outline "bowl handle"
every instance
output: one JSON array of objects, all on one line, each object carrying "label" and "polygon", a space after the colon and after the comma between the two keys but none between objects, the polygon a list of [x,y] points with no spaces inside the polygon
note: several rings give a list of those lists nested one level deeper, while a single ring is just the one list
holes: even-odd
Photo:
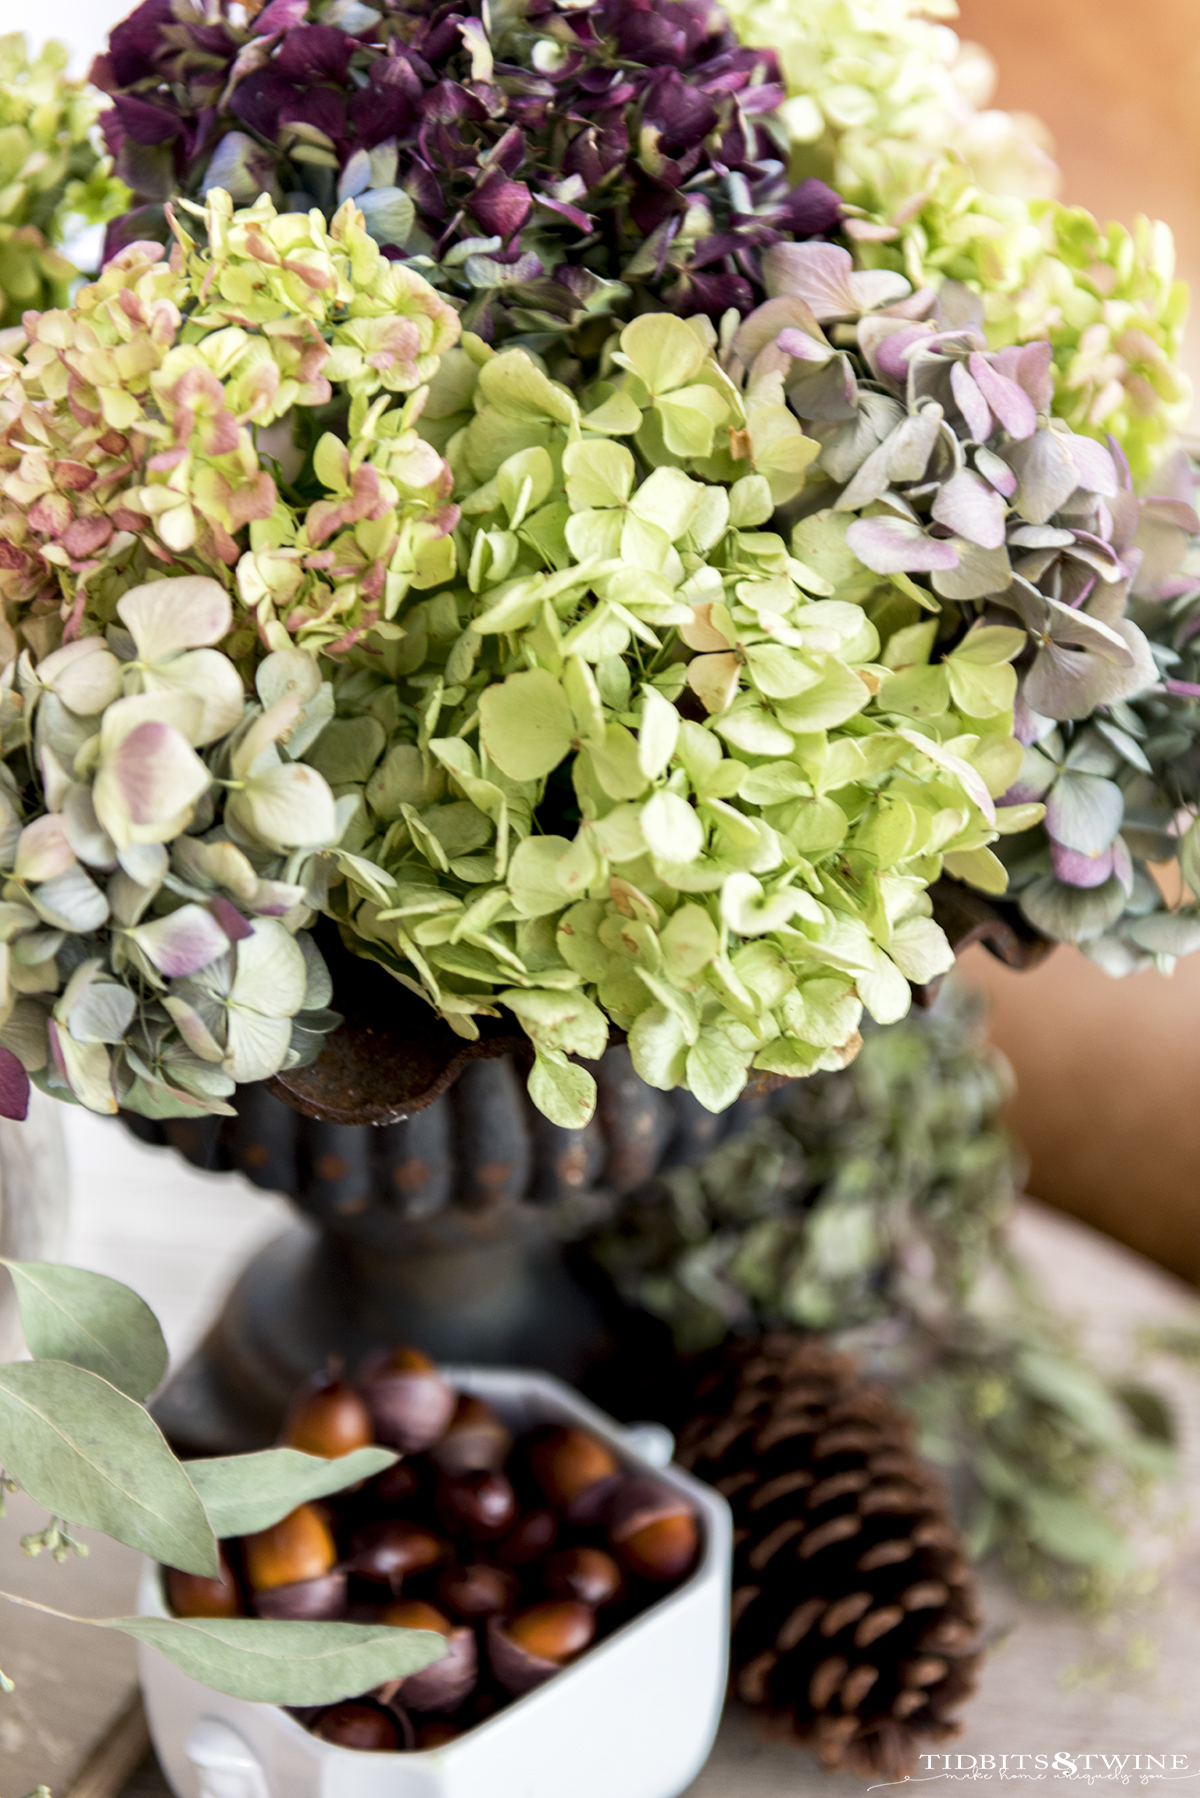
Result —
[{"label": "bowl handle", "polygon": [[631,1452],[658,1469],[665,1469],[673,1460],[675,1448],[675,1437],[665,1425],[655,1422],[636,1422],[622,1427],[621,1434],[626,1445]]},{"label": "bowl handle", "polygon": [[212,1718],[203,1718],[194,1728],[185,1745],[185,1756],[197,1771],[199,1798],[270,1798],[265,1772],[258,1759],[237,1733],[224,1723]]}]

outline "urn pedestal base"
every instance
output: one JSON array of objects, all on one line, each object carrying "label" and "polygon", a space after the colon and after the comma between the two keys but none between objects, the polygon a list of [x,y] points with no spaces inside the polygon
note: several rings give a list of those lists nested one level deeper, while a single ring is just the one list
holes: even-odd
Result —
[{"label": "urn pedestal base", "polygon": [[525,1207],[473,1218],[457,1212],[408,1227],[389,1255],[328,1236],[302,1219],[259,1252],[244,1270],[205,1341],[156,1400],[153,1413],[169,1439],[183,1452],[207,1455],[249,1451],[269,1445],[276,1437],[286,1407],[301,1380],[321,1367],[339,1363],[350,1369],[380,1345],[408,1343],[444,1362],[521,1366],[550,1371],[576,1387],[610,1393],[625,1381],[616,1368],[647,1327],[630,1318],[628,1327],[572,1276],[560,1250]]}]

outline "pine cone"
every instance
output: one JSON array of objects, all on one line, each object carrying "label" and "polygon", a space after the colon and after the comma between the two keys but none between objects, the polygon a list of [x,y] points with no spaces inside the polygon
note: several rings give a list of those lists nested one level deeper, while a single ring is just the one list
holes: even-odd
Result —
[{"label": "pine cone", "polygon": [[912,1427],[885,1389],[865,1383],[850,1360],[809,1339],[778,1333],[723,1349],[695,1388],[693,1416],[680,1435],[679,1460],[731,1501],[735,1527],[731,1690],[787,1735],[813,1747],[828,1768],[899,1779],[913,1769],[919,1741],[945,1741],[959,1732],[952,1713],[974,1691],[980,1614],[972,1575],[940,1483],[912,1448]]}]

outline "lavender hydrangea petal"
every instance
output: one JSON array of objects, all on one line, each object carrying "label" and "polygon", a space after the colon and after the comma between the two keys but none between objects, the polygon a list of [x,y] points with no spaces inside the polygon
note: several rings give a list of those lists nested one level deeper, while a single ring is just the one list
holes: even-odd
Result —
[{"label": "lavender hydrangea petal", "polygon": [[1003,498],[978,475],[967,469],[961,469],[940,487],[932,508],[932,516],[954,533],[985,549],[997,550],[1004,544],[1006,508]]},{"label": "lavender hydrangea petal", "polygon": [[879,574],[902,572],[911,573],[953,569],[958,566],[958,551],[948,542],[930,537],[920,526],[903,519],[881,517],[859,518],[847,529],[846,544],[865,566]]}]

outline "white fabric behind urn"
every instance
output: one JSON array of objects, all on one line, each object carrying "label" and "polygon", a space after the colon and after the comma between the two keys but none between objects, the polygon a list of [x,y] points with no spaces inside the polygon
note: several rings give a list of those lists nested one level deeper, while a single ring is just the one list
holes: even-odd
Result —
[{"label": "white fabric behind urn", "polygon": [[[60,1258],[66,1235],[68,1200],[68,1167],[62,1127],[62,1106],[34,1089],[27,1119],[22,1123],[0,1118],[0,1256],[27,1260]],[[19,1354],[22,1343],[9,1276],[0,1270],[0,1361]]]}]

